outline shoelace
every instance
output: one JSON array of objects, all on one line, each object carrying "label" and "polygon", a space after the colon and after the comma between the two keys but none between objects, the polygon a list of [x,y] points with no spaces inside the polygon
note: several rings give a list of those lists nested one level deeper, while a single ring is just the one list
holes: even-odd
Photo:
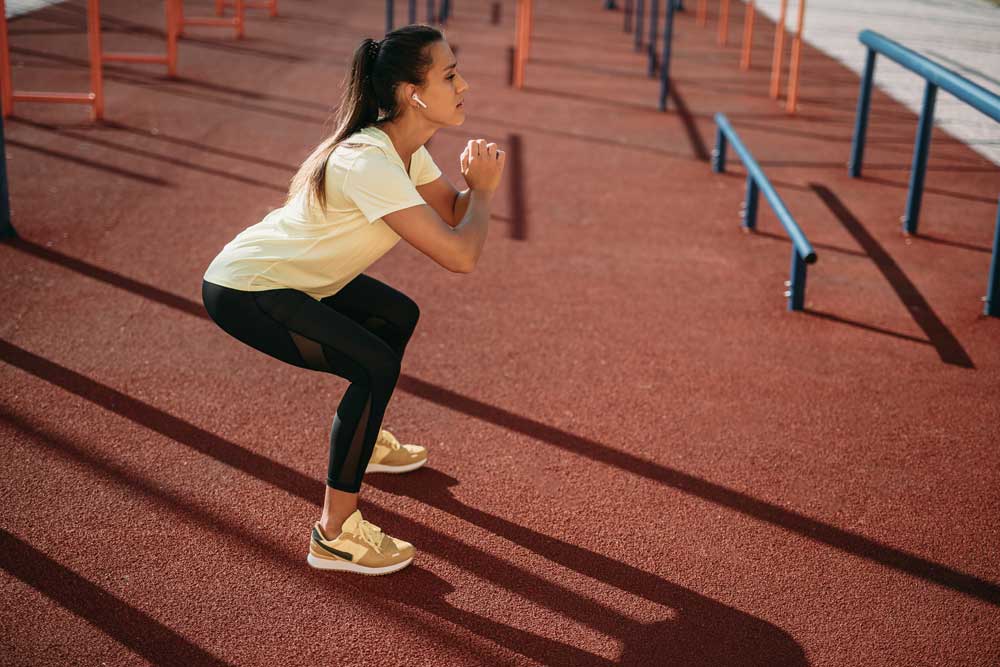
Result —
[{"label": "shoelace", "polygon": [[397,450],[401,449],[401,445],[397,439],[392,434],[387,431],[383,430],[380,434],[380,439],[384,444],[388,444],[392,450]]},{"label": "shoelace", "polygon": [[382,531],[380,527],[367,521],[362,519],[359,523],[359,533],[363,540],[372,546],[376,552],[381,553]]}]

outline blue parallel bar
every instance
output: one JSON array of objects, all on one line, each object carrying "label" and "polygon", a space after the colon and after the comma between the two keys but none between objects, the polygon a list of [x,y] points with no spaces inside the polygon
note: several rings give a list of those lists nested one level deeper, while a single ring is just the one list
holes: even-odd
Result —
[{"label": "blue parallel bar", "polygon": [[668,0],[665,15],[665,22],[663,34],[663,54],[660,65],[660,94],[658,107],[660,111],[665,111],[667,106],[667,102],[670,84],[669,78],[670,62],[674,16],[675,12],[674,3]]},{"label": "blue parallel bar", "polygon": [[644,18],[644,13],[645,5],[644,0],[635,0],[635,27],[634,36],[635,42],[634,47],[636,52],[640,52],[642,47],[643,28]]},{"label": "blue parallel bar", "polygon": [[389,33],[393,30],[394,22],[394,0],[386,0],[386,8],[385,29],[385,33]]},{"label": "blue parallel bar", "polygon": [[871,93],[873,83],[876,58],[876,52],[870,47],[867,51],[866,62],[863,76],[861,80],[860,86],[851,156],[849,164],[849,177],[856,178],[860,176],[862,167],[870,105]]},{"label": "blue parallel bar", "polygon": [[434,24],[436,21],[435,0],[427,0],[427,24]]},{"label": "blue parallel bar", "polygon": [[6,165],[6,159],[4,129],[4,125],[2,115],[0,115],[0,239],[16,237],[17,235],[11,223],[9,203],[9,195]]},{"label": "blue parallel bar", "polygon": [[649,23],[650,29],[648,48],[648,69],[647,73],[650,78],[654,77],[656,72],[658,56],[657,53],[659,10],[660,0],[651,0],[650,15],[650,19]]},{"label": "blue parallel bar", "polygon": [[988,288],[984,310],[984,314],[995,317],[1000,317],[1000,201],[998,201],[998,209],[997,216],[988,283]]},{"label": "blue parallel bar", "polygon": [[925,86],[922,110],[915,141],[906,209],[903,219],[904,231],[909,234],[916,234],[917,230],[931,136],[937,89],[936,85],[928,81]]},{"label": "blue parallel bar", "polygon": [[742,142],[724,114],[716,113],[714,117],[717,127],[717,144],[713,154],[712,167],[714,172],[721,173],[725,171],[726,150],[727,144],[731,144],[743,163],[748,174],[746,204],[744,215],[744,227],[754,229],[756,222],[758,191],[763,193],[775,214],[784,227],[793,243],[790,272],[790,279],[787,284],[790,289],[784,293],[788,300],[788,311],[803,310],[806,278],[806,264],[814,264],[817,260],[816,253],[800,228],[752,155]]},{"label": "blue parallel bar", "polygon": [[408,5],[408,24],[415,24],[417,21],[417,0],[409,0]]},{"label": "blue parallel bar", "polygon": [[870,30],[864,30],[859,35],[859,40],[867,46],[886,56],[975,108],[996,121],[1000,121],[1000,97],[988,90],[914,51]]},{"label": "blue parallel bar", "polygon": [[859,100],[849,171],[850,177],[858,177],[861,173],[872,78],[876,53],[882,54],[925,79],[927,84],[914,153],[906,212],[903,219],[905,233],[915,234],[918,228],[920,208],[937,88],[941,88],[996,121],[1000,121],[1000,97],[990,91],[904,46],[870,30],[864,30],[859,35],[859,41],[869,49]]},{"label": "blue parallel bar", "polygon": [[451,0],[441,0],[438,19],[441,24],[446,24],[450,17],[451,11]]}]

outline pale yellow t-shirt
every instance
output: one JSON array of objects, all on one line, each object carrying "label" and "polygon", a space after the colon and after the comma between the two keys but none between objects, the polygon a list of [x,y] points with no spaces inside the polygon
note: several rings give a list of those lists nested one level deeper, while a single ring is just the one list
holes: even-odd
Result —
[{"label": "pale yellow t-shirt", "polygon": [[326,208],[321,210],[317,202],[307,207],[305,192],[301,192],[284,207],[271,211],[263,220],[245,229],[226,245],[209,266],[203,278],[208,282],[245,291],[292,288],[305,292],[317,300],[334,294],[392,248],[401,238],[381,218],[388,213],[426,203],[415,188],[440,178],[441,172],[424,146],[412,155],[409,174],[387,134],[372,125],[352,135],[334,150],[327,162],[325,177]]}]

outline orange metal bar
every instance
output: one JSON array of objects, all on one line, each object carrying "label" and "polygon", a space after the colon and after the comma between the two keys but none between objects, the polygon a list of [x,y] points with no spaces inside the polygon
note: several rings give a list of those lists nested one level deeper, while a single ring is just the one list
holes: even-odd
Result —
[{"label": "orange metal bar", "polygon": [[101,45],[99,0],[87,0],[88,49],[90,66],[90,81],[91,91],[87,93],[75,93],[39,91],[17,91],[12,88],[5,1],[0,0],[0,64],[2,79],[2,113],[5,118],[12,114],[15,101],[32,102],[83,104],[90,104],[92,120],[100,120],[103,116],[103,86],[101,66]]},{"label": "orange metal bar", "polygon": [[[258,1],[244,0],[244,7],[248,9],[267,9],[271,18],[278,16],[278,0],[260,0]],[[224,7],[229,6],[235,6],[235,0],[217,0],[216,7],[216,12],[219,17],[223,15]]]},{"label": "orange metal bar", "polygon": [[786,109],[787,112],[792,113],[796,111],[797,105],[800,61],[803,38],[804,19],[806,4],[806,0],[800,0],[797,22],[796,34],[792,48]]},{"label": "orange metal bar", "polygon": [[8,117],[12,111],[13,95],[11,79],[11,74],[5,0],[0,0],[0,106],[2,106],[2,114],[4,118]]},{"label": "orange metal bar", "polygon": [[779,20],[776,22],[772,67],[770,93],[770,97],[776,100],[779,96],[785,32],[785,24],[787,12],[787,4],[788,0],[781,0],[779,15]]},{"label": "orange metal bar", "polygon": [[707,4],[708,0],[698,0],[697,13],[697,24],[702,27],[707,26],[708,19],[707,14]]},{"label": "orange metal bar", "polygon": [[530,7],[529,6],[530,0],[518,0],[516,24],[516,38],[515,61],[514,84],[515,88],[522,89],[524,85],[528,45],[528,28]]},{"label": "orange metal bar", "polygon": [[729,17],[729,10],[730,0],[721,0],[720,17],[720,21],[718,31],[718,44],[722,46],[726,46],[728,39]]},{"label": "orange metal bar", "polygon": [[175,5],[181,0],[165,0],[165,5],[167,36],[167,51],[163,54],[131,53],[102,53],[102,63],[109,61],[144,63],[163,64],[167,66],[169,77],[176,77],[177,49],[177,29],[175,17]]},{"label": "orange metal bar", "polygon": [[751,61],[751,57],[755,11],[755,0],[749,0],[746,6],[745,13],[741,60],[740,65],[740,69],[745,71],[750,69]]},{"label": "orange metal bar", "polygon": [[[179,3],[179,9],[177,18],[178,30],[177,35],[183,36],[185,26],[231,27],[235,29],[235,38],[242,39],[244,35],[245,11],[245,4],[244,0],[234,0],[235,14],[233,18],[204,17],[195,17],[189,18],[185,17],[182,3]],[[218,9],[220,0],[217,0],[216,8]]]}]

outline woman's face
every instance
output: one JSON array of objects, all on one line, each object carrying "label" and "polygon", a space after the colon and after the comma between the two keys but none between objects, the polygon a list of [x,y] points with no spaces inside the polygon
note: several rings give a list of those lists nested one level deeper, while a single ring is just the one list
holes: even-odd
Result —
[{"label": "woman's face", "polygon": [[[433,64],[427,73],[425,87],[414,87],[418,98],[426,104],[426,109],[417,105],[416,109],[424,117],[443,126],[461,125],[465,121],[464,94],[470,87],[458,72],[456,59],[448,43],[443,40],[429,46],[433,59]],[[406,104],[417,104],[411,98]]]}]

